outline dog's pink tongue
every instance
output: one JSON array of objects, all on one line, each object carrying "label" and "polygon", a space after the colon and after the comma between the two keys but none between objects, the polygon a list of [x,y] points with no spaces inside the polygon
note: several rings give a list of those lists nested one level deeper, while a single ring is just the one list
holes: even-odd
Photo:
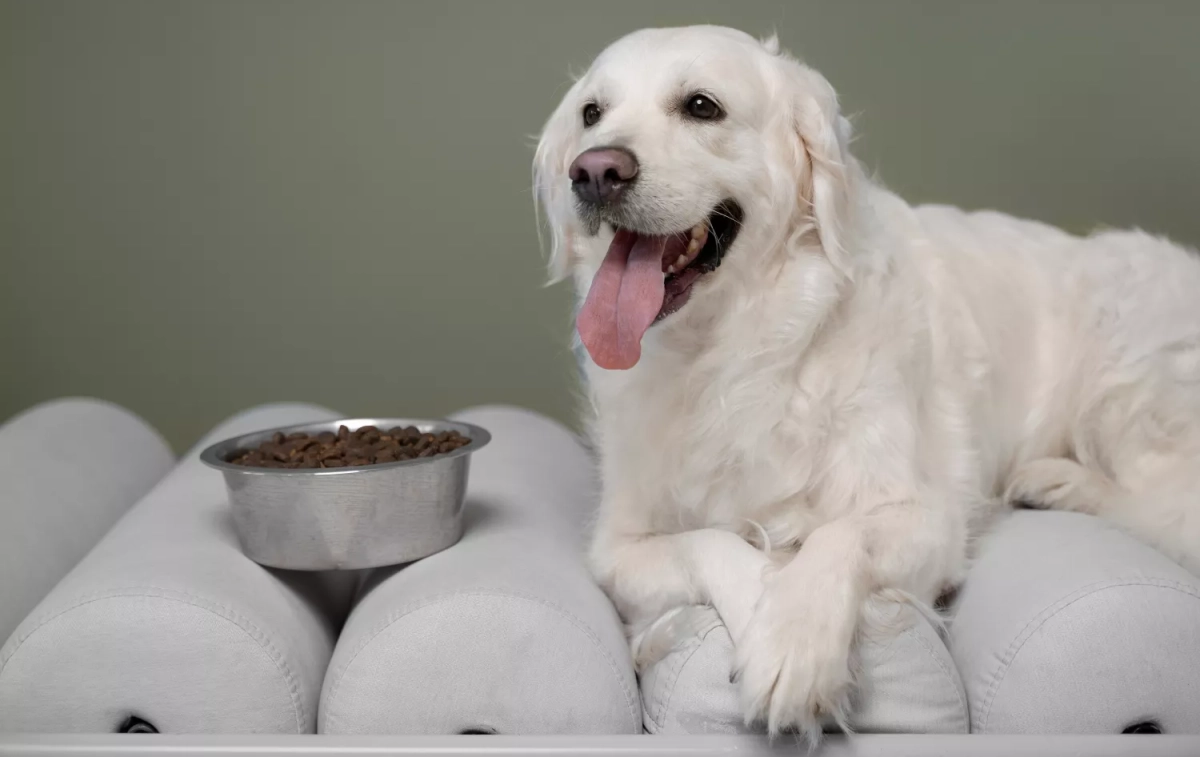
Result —
[{"label": "dog's pink tongue", "polygon": [[620,370],[632,368],[640,358],[642,338],[661,310],[664,300],[663,258],[667,237],[639,235],[622,229],[616,233],[604,261],[594,278],[588,295],[577,318],[577,328],[583,343],[597,365],[605,369]]}]

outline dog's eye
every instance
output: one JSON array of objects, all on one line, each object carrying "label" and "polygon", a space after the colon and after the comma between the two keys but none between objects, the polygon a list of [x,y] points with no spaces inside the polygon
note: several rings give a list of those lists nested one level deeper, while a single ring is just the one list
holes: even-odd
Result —
[{"label": "dog's eye", "polygon": [[720,107],[712,99],[705,95],[701,94],[694,94],[689,96],[685,104],[685,110],[690,117],[700,120],[714,120],[720,118],[723,114]]},{"label": "dog's eye", "polygon": [[587,103],[582,110],[582,117],[585,128],[593,125],[599,121],[601,116],[601,109],[594,103]]}]

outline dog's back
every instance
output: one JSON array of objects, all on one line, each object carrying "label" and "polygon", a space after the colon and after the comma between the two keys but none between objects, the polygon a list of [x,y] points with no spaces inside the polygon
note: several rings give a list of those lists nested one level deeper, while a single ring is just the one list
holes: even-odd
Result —
[{"label": "dog's back", "polygon": [[[1200,510],[1195,501],[1200,484],[1200,257],[1195,251],[1138,230],[1104,230],[1080,237],[1047,225],[994,212],[966,212],[946,206],[923,206],[913,210],[929,239],[918,247],[944,267],[955,297],[961,297],[991,355],[989,409],[995,415],[994,432],[1007,428],[1020,436],[1006,484],[1007,497],[1030,505],[1082,511],[1110,518],[1195,570],[1200,570]],[[1020,419],[1020,429],[1003,420],[1006,415]]]}]

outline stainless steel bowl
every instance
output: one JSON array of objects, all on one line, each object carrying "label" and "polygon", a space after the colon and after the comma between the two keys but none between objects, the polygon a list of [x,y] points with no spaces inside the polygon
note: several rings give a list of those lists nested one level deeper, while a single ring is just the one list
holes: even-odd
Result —
[{"label": "stainless steel bowl", "polygon": [[[228,491],[235,527],[247,557],[265,566],[298,570],[356,569],[399,564],[425,557],[455,544],[462,536],[462,510],[468,476],[470,455],[489,443],[491,436],[485,429],[469,424],[448,421],[395,418],[359,418],[304,424],[270,429],[227,439],[205,449],[200,457],[204,463],[222,472]],[[382,428],[414,426],[425,434],[453,430],[471,439],[469,444],[451,452],[426,458],[365,466],[330,469],[276,469],[241,466],[226,462],[235,451],[255,447],[276,433],[337,431],[342,424],[353,430],[370,424]]]}]

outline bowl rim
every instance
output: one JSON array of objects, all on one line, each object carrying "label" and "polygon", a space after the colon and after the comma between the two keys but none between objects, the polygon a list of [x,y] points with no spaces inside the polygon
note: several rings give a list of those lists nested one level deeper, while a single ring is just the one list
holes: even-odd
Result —
[{"label": "bowl rim", "polygon": [[[476,424],[442,418],[369,417],[364,416],[340,418],[274,427],[231,436],[211,444],[200,452],[199,460],[213,469],[245,475],[274,476],[337,476],[369,473],[447,461],[472,454],[486,446],[491,440],[491,433]],[[456,430],[470,438],[470,443],[452,451],[429,457],[352,467],[287,469],[244,466],[226,462],[225,455],[237,449],[243,449],[277,433],[310,432],[317,430],[335,430],[342,424],[353,430],[369,425],[380,427],[409,426],[439,428],[443,430]]]}]

